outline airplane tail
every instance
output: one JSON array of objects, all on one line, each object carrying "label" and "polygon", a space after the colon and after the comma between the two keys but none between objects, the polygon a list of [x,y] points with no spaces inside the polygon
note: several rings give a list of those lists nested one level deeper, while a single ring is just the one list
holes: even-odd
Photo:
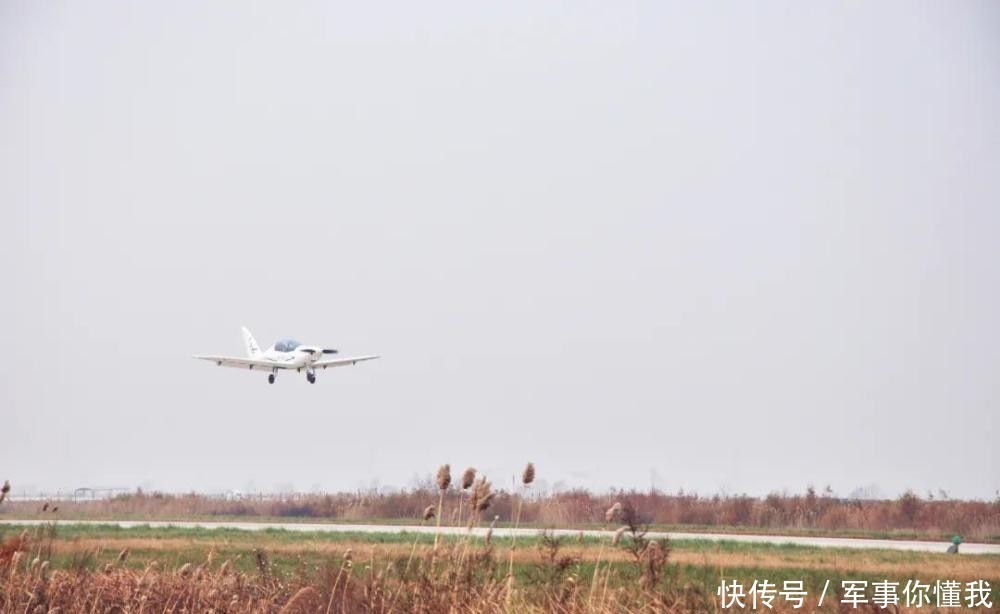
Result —
[{"label": "airplane tail", "polygon": [[248,357],[253,358],[257,357],[261,352],[260,348],[250,332],[246,327],[242,327],[242,333]]}]

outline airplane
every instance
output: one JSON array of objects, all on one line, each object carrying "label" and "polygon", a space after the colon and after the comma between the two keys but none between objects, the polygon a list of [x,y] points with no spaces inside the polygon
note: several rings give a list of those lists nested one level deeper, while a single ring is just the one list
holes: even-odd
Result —
[{"label": "airplane", "polygon": [[269,371],[268,382],[273,385],[278,370],[294,370],[298,372],[305,370],[307,381],[313,385],[316,380],[316,370],[351,365],[364,361],[379,358],[378,354],[344,358],[323,359],[324,355],[337,354],[338,350],[304,345],[292,339],[282,339],[263,352],[246,326],[241,328],[247,354],[245,358],[238,357],[203,355],[195,355],[193,358],[215,362],[219,366],[265,371]]}]

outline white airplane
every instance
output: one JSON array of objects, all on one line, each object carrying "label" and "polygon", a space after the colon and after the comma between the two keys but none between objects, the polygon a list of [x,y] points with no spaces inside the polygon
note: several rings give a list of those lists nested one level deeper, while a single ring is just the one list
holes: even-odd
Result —
[{"label": "white airplane", "polygon": [[305,370],[308,382],[314,384],[316,379],[315,370],[351,365],[364,361],[379,358],[379,355],[372,355],[343,358],[322,359],[324,355],[336,354],[337,350],[304,345],[292,339],[280,340],[268,349],[262,352],[248,329],[243,326],[242,333],[248,356],[244,358],[239,357],[195,355],[195,358],[214,362],[219,366],[265,371],[269,371],[268,382],[273,385],[278,370],[294,370],[298,372]]}]

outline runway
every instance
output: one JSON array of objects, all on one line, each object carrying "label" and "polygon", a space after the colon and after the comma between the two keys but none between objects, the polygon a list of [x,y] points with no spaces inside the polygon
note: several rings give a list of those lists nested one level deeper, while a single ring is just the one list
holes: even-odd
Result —
[{"label": "runway", "polygon": [[[434,526],[312,523],[169,521],[60,520],[54,521],[5,519],[0,521],[0,525],[35,526],[52,522],[60,526],[87,525],[117,526],[122,528],[147,527],[160,528],[173,527],[193,529],[233,529],[247,531],[260,531],[274,529],[291,531],[327,533],[419,533],[432,534],[437,530]],[[936,553],[944,553],[950,544],[946,542],[901,540],[740,534],[668,532],[651,531],[646,535],[651,538],[668,537],[673,540],[726,541],[742,543],[767,544],[788,544],[807,547],[861,549],[876,549]],[[1000,555],[1000,544],[964,543],[960,547],[961,554],[982,555]],[[536,528],[495,528],[493,534],[498,537],[507,537],[516,533],[518,537],[537,535],[540,530]],[[454,535],[466,534],[467,530],[463,527],[440,527],[441,534]],[[610,537],[614,532],[598,530],[582,530],[583,535],[590,537]],[[557,529],[553,531],[556,535],[575,537],[580,534],[579,530]],[[471,530],[477,535],[485,535],[487,529],[482,527]]]}]

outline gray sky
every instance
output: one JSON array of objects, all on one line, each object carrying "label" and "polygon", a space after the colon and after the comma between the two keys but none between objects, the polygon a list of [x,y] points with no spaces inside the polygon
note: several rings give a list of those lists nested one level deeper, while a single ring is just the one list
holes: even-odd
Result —
[{"label": "gray sky", "polygon": [[[406,486],[443,463],[478,466],[502,484],[531,459],[548,485],[657,488],[756,494],[831,484],[841,494],[871,483],[886,493],[943,488],[954,496],[991,497],[1000,486],[997,423],[1000,383],[1000,6],[994,2],[663,3],[589,2],[253,3],[249,2],[73,3],[0,0],[0,342],[0,473],[21,487],[138,486],[175,490],[354,488],[373,484]],[[289,374],[270,387],[263,376],[192,361],[191,353],[243,353],[238,326],[246,324],[264,346],[284,335],[384,359],[322,374],[314,387]]]}]

